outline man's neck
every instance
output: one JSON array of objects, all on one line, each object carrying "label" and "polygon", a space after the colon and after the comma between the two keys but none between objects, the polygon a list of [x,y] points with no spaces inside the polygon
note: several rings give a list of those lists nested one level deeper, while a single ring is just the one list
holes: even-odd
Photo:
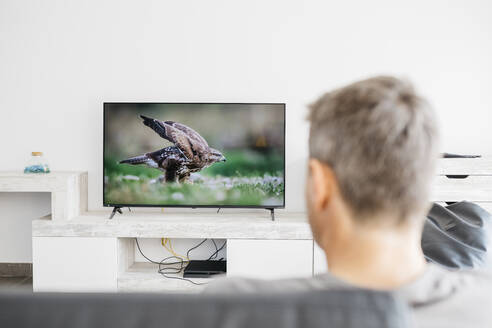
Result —
[{"label": "man's neck", "polygon": [[421,229],[403,228],[360,227],[341,237],[337,236],[333,238],[327,237],[323,247],[327,258],[329,270],[335,276],[351,284],[362,287],[376,289],[393,289],[406,284],[417,278],[425,270],[425,261],[420,244]]}]

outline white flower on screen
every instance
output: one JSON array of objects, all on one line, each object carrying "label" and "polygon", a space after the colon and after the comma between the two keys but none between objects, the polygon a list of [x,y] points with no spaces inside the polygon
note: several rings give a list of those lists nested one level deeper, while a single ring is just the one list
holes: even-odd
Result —
[{"label": "white flower on screen", "polygon": [[176,192],[171,195],[171,196],[173,200],[180,201],[184,200],[184,196],[183,194],[179,192]]},{"label": "white flower on screen", "polygon": [[122,177],[123,180],[138,181],[141,179],[137,176],[131,175],[126,175]]}]

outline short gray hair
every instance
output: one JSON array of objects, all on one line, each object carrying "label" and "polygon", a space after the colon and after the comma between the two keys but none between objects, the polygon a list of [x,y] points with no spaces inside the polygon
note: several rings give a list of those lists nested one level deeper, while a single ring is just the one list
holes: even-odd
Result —
[{"label": "short gray hair", "polygon": [[311,124],[309,139],[310,156],[330,166],[336,175],[341,191],[342,196],[355,215],[362,218],[380,213],[391,213],[399,223],[411,215],[428,207],[430,187],[438,154],[438,126],[433,110],[425,100],[416,94],[411,82],[388,76],[379,76],[357,82],[325,94],[310,106],[309,120]]}]

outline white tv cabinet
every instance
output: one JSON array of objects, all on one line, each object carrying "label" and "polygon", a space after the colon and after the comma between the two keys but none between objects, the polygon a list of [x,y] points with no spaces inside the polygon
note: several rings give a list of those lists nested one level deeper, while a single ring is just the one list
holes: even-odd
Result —
[{"label": "white tv cabinet", "polygon": [[[33,286],[35,291],[194,291],[202,289],[203,285],[198,286],[186,281],[165,278],[157,273],[157,265],[147,263],[135,262],[135,238],[210,238],[227,240],[227,276],[246,276],[260,278],[303,277],[313,275],[313,242],[309,226],[303,213],[276,213],[276,221],[271,221],[268,211],[257,210],[253,212],[232,212],[224,211],[220,213],[200,212],[195,213],[126,212],[109,221],[107,212],[89,213],[76,217],[69,221],[54,221],[48,216],[32,222],[33,245]],[[199,283],[208,283],[211,279],[192,279]]]}]

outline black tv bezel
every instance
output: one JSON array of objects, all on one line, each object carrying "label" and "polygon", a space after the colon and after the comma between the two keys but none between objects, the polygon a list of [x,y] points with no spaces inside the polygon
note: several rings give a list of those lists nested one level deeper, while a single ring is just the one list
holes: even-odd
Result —
[{"label": "black tv bezel", "polygon": [[[247,103],[235,102],[103,102],[103,160],[102,183],[103,203],[103,207],[136,207],[159,208],[226,208],[249,209],[285,209],[286,185],[286,107],[286,103],[264,102]],[[105,169],[106,133],[106,124],[105,119],[106,115],[106,105],[110,105],[112,104],[139,104],[162,105],[170,104],[197,105],[283,105],[284,130],[283,157],[283,179],[284,183],[283,200],[282,205],[273,205],[269,206],[257,205],[186,205],[182,204],[176,205],[166,205],[160,204],[156,205],[150,204],[126,204],[106,203],[104,190],[105,188]]]}]

